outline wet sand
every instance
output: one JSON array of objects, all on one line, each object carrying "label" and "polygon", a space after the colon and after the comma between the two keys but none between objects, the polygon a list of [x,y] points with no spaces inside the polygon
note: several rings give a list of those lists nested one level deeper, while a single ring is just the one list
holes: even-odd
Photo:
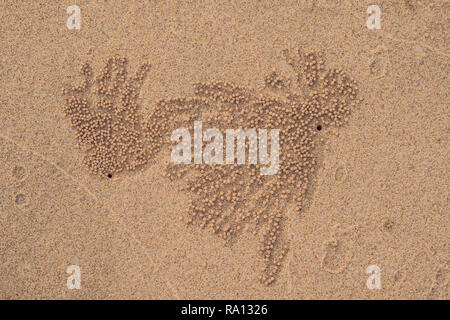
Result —
[{"label": "wet sand", "polygon": [[[378,1],[382,14],[380,30],[368,30],[366,25],[368,1],[347,1],[343,3],[329,0],[289,2],[282,5],[202,3],[173,2],[167,5],[137,1],[78,2],[82,17],[81,30],[69,30],[66,25],[68,3],[24,2],[9,1],[0,5],[2,28],[0,51],[0,152],[3,165],[0,169],[0,299],[97,299],[120,298],[151,299],[312,299],[398,299],[449,299],[448,209],[448,37],[445,26],[449,10],[449,1]],[[65,97],[61,89],[80,82],[79,68],[88,62],[96,76],[110,57],[127,57],[130,76],[146,61],[150,66],[136,100],[143,119],[148,120],[160,100],[195,96],[195,83],[208,83],[215,80],[233,83],[252,92],[266,92],[265,76],[274,71],[293,86],[298,76],[286,59],[284,51],[291,48],[323,54],[326,68],[341,68],[356,81],[361,102],[353,107],[346,123],[338,128],[323,126],[313,155],[317,158],[316,170],[308,184],[304,207],[298,213],[295,201],[288,202],[283,212],[283,242],[289,248],[272,283],[258,280],[265,261],[260,253],[261,234],[250,228],[229,241],[198,225],[188,223],[191,194],[182,189],[184,182],[166,176],[171,148],[166,144],[142,166],[114,173],[111,178],[95,174],[83,162],[87,152],[77,141],[77,132],[64,110]],[[81,290],[68,290],[66,269],[71,264],[81,268]],[[368,290],[366,268],[373,264],[381,269],[381,289]],[[95,100],[95,92],[86,96]]]}]

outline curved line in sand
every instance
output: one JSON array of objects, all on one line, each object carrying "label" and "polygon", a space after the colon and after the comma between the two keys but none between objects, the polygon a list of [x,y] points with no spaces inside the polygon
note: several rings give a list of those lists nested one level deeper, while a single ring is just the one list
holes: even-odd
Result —
[{"label": "curved line in sand", "polygon": [[[67,177],[74,182],[98,203],[102,207],[109,212],[110,222],[119,224],[121,227],[125,228],[126,231],[131,237],[139,246],[141,250],[147,258],[153,268],[151,275],[145,276],[148,274],[143,273],[144,277],[148,278],[152,275],[158,270],[158,266],[154,264],[150,256],[146,253],[145,246],[138,238],[136,238],[132,232],[126,224],[117,216],[112,214],[113,211],[104,204],[87,186],[61,167],[56,164],[41,154],[28,148],[9,137],[5,135],[0,133],[0,138],[12,144],[17,146],[23,150],[29,152],[48,163],[62,173]],[[164,281],[167,287],[171,292],[172,297],[179,299],[178,291],[173,284],[163,277],[163,281]]]}]

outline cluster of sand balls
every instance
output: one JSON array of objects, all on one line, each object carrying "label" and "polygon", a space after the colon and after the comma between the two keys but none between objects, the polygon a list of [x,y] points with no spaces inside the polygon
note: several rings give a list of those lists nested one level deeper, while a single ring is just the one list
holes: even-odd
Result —
[{"label": "cluster of sand balls", "polygon": [[282,77],[278,75],[276,71],[273,71],[271,72],[265,76],[264,80],[265,84],[266,87],[274,89],[281,89],[286,87],[286,81]]},{"label": "cluster of sand balls", "polygon": [[[264,264],[260,277],[261,282],[268,285],[275,280],[289,247],[282,230],[286,219],[285,214],[288,203],[293,202],[298,212],[302,210],[309,185],[317,165],[317,161],[314,152],[318,134],[323,134],[318,128],[341,125],[345,123],[353,105],[357,103],[356,97],[357,91],[356,82],[340,70],[325,70],[323,61],[319,59],[316,53],[297,54],[295,59],[289,59],[289,63],[298,74],[299,87],[306,87],[308,91],[307,96],[288,90],[285,81],[273,71],[264,80],[267,88],[286,91],[286,99],[280,99],[275,95],[254,93],[249,89],[221,81],[195,84],[195,97],[202,100],[208,108],[217,110],[208,126],[217,128],[223,132],[228,128],[280,128],[280,166],[277,176],[260,176],[260,165],[231,165],[193,166],[196,173],[189,180],[186,189],[194,194],[194,198],[189,208],[190,214],[186,221],[208,229],[230,242],[241,232],[253,227],[254,233],[262,235],[260,253],[264,260]],[[172,178],[183,177],[186,172],[168,167],[169,174]],[[207,116],[203,121],[211,120]]]},{"label": "cluster of sand balls", "polygon": [[[67,100],[65,109],[77,131],[79,142],[89,145],[86,163],[93,173],[102,174],[134,169],[154,158],[164,146],[169,145],[172,130],[182,127],[191,129],[191,137],[195,120],[202,121],[204,128],[216,128],[223,132],[227,129],[280,129],[280,161],[278,174],[271,176],[261,176],[259,164],[229,165],[210,165],[200,164],[178,165],[168,164],[166,175],[172,180],[179,180],[183,189],[191,193],[192,197],[186,222],[209,230],[230,243],[243,231],[252,230],[255,235],[261,236],[260,253],[264,262],[259,279],[268,286],[275,280],[290,246],[283,232],[288,205],[293,203],[298,212],[302,211],[312,176],[317,166],[315,151],[317,135],[324,135],[319,129],[331,126],[340,126],[346,122],[352,108],[358,103],[356,82],[339,69],[325,69],[323,60],[314,52],[303,54],[299,52],[285,51],[287,62],[297,74],[298,92],[288,88],[286,80],[271,71],[264,79],[265,87],[270,92],[255,92],[250,89],[225,81],[205,82],[194,84],[194,97],[176,97],[156,102],[146,120],[142,121],[137,112],[136,98],[148,67],[144,65],[130,82],[126,80],[126,61],[122,58],[109,59],[105,70],[96,78],[98,100],[94,111],[84,96],[89,89],[91,72],[89,67],[83,66],[82,73],[86,80],[70,91],[74,94]],[[279,98],[279,92],[286,94],[284,99]],[[112,80],[111,74],[117,76]]]},{"label": "cluster of sand balls", "polygon": [[86,63],[81,67],[80,72],[83,78],[80,84],[62,90],[67,97],[65,103],[64,110],[76,132],[77,139],[80,144],[86,147],[84,162],[92,173],[110,177],[114,174],[126,170],[133,170],[147,163],[149,157],[148,144],[142,129],[143,122],[138,112],[139,107],[136,101],[142,84],[149,67],[146,63],[141,66],[133,77],[127,78],[127,62],[126,58],[116,56],[109,59],[99,74],[94,79],[90,65]]},{"label": "cluster of sand balls", "polygon": [[304,55],[298,50],[285,50],[284,53],[287,59],[287,63],[297,72],[299,82],[304,82],[308,87],[312,87],[316,84],[319,79],[319,75],[325,68],[324,64],[324,60],[320,58],[320,54],[316,52],[310,52]]}]

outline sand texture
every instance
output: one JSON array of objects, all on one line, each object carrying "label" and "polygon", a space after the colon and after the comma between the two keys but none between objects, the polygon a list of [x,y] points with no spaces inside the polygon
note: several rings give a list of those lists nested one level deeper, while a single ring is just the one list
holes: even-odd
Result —
[{"label": "sand texture", "polygon": [[[0,2],[0,299],[449,299],[449,114],[449,35],[447,30],[450,1],[346,1],[324,0],[271,2],[177,1],[5,1]],[[171,134],[179,127],[194,133],[194,121],[201,121],[205,129],[272,128],[280,129],[280,164],[276,175],[261,175],[262,164],[224,165],[195,164],[173,165]],[[381,30],[367,29],[367,6],[375,4],[381,8]],[[70,30],[66,24],[71,4],[81,9],[81,29]],[[81,289],[69,289],[67,268],[73,264],[81,269]],[[380,271],[381,288],[369,288],[370,265]]]}]

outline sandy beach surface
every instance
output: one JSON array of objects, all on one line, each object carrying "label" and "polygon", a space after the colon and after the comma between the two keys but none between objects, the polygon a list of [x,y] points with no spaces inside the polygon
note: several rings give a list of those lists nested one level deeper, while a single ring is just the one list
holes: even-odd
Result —
[{"label": "sandy beach surface", "polygon": [[[332,0],[270,1],[17,1],[0,2],[0,299],[449,299],[449,96],[449,1],[336,1]],[[270,192],[266,203],[276,203],[265,213],[254,213],[263,222],[252,225],[237,219],[231,224],[220,223],[254,203],[265,208],[255,197],[238,201],[235,209],[210,206],[206,215],[190,217],[190,204],[197,194],[188,190],[190,169],[185,178],[170,178],[170,145],[164,142],[171,137],[160,124],[191,123],[200,115],[179,111],[186,104],[202,105],[201,117],[233,122],[248,118],[237,116],[243,105],[263,97],[270,107],[256,114],[257,120],[279,123],[270,110],[271,99],[284,99],[279,108],[284,112],[304,96],[307,104],[317,98],[309,96],[316,75],[314,66],[323,63],[325,70],[341,70],[353,80],[343,84],[343,94],[356,99],[339,109],[346,121],[337,127],[313,121],[311,131],[298,131],[315,142],[304,142],[305,149],[291,147],[293,162],[302,159],[297,150],[307,150],[315,160],[286,174],[286,181],[308,174],[303,193],[293,185],[284,185],[292,197],[287,200]],[[105,150],[92,156],[79,142],[84,138],[99,151],[102,140],[78,122],[85,107],[80,101],[67,105],[67,98],[81,96],[92,104],[99,101],[98,110],[109,107],[94,89],[73,87],[84,83],[79,69],[86,65],[95,78],[111,63],[114,71],[122,70],[116,57],[126,57],[129,79],[147,62],[146,76],[132,89],[115,91],[122,97],[137,96],[128,104],[127,123],[140,119],[138,137],[127,155],[133,160],[118,160]],[[200,190],[209,200],[228,191],[207,184],[216,179],[233,190],[239,176],[224,175],[193,177],[192,181],[204,184]],[[381,29],[368,30],[368,6],[375,4],[381,9]],[[68,7],[75,5],[81,10],[81,29],[68,29]],[[81,289],[68,289],[68,266],[79,266]],[[381,288],[372,288],[367,280],[377,269]],[[112,108],[114,132],[124,130]],[[271,190],[261,185],[248,190],[263,195]],[[234,86],[228,91],[214,87],[214,81]],[[281,123],[291,123],[289,117],[280,115]],[[140,151],[154,148],[139,159]],[[204,221],[218,231],[201,226]],[[301,56],[289,61],[292,52]],[[117,142],[118,149],[129,142]]]}]

